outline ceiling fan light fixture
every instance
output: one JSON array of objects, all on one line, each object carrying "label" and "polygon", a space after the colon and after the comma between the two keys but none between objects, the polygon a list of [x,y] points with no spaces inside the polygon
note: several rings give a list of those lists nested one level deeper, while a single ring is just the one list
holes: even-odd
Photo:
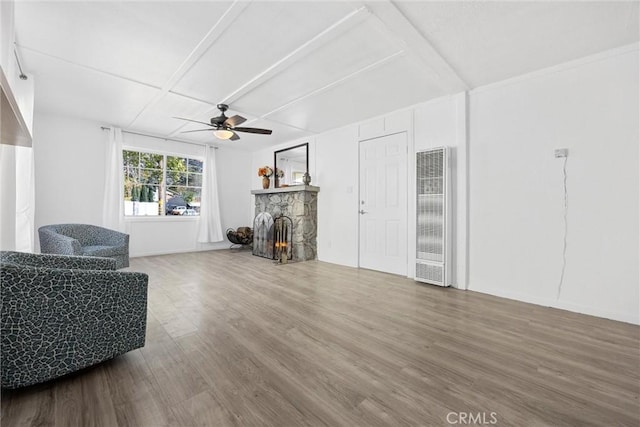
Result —
[{"label": "ceiling fan light fixture", "polygon": [[217,130],[213,131],[214,135],[218,138],[224,140],[230,139],[234,134],[232,131],[224,129],[219,129],[221,130]]},{"label": "ceiling fan light fixture", "polygon": [[240,139],[240,138],[237,132],[243,132],[255,134],[271,135],[273,130],[257,128],[249,127],[239,127],[238,125],[244,123],[247,119],[239,115],[235,115],[231,117],[227,117],[224,113],[228,107],[226,104],[217,104],[221,114],[219,116],[211,118],[209,123],[204,122],[187,118],[175,117],[177,119],[202,124],[208,126],[208,128],[183,131],[180,133],[185,133],[209,131],[213,131],[214,136],[218,139],[236,141]]}]

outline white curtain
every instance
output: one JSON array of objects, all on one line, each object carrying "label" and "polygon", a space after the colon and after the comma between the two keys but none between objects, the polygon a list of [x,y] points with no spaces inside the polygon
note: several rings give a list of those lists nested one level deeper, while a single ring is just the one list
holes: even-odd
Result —
[{"label": "white curtain", "polygon": [[124,232],[124,192],[123,175],[122,132],[120,128],[112,127],[109,131],[107,144],[105,174],[104,198],[103,203],[103,226],[112,229]]},{"label": "white curtain", "polygon": [[210,145],[206,145],[205,150],[205,157],[202,188],[200,216],[198,235],[198,242],[205,243],[222,241],[223,237],[220,219],[220,215],[216,167],[216,149]]},{"label": "white curtain", "polygon": [[4,144],[0,144],[0,249],[27,252],[34,252],[35,223],[34,219],[35,201],[34,154],[33,148]]},{"label": "white curtain", "polygon": [[35,240],[34,232],[35,224],[34,218],[35,200],[34,152],[32,147],[24,147],[16,146],[16,200],[15,204],[16,208],[16,243],[15,250],[25,252],[33,252]]}]

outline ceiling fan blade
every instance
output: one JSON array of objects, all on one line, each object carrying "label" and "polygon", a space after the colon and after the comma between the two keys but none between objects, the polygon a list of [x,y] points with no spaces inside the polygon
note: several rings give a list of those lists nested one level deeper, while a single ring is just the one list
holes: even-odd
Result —
[{"label": "ceiling fan blade", "polygon": [[190,119],[178,117],[172,117],[176,119],[188,121],[203,124],[208,126],[215,127],[209,123],[198,121]]},{"label": "ceiling fan blade", "polygon": [[229,137],[229,140],[234,141],[238,140],[240,139],[239,135],[238,135],[234,132],[233,131],[233,135],[230,139]]},{"label": "ceiling fan blade", "polygon": [[243,117],[238,115],[235,115],[225,120],[223,124],[224,126],[233,127],[234,127],[246,121],[247,119]]},{"label": "ceiling fan blade", "polygon": [[179,133],[188,133],[193,132],[208,131],[210,132],[216,129],[210,128],[208,129],[201,129],[197,130],[183,131]]},{"label": "ceiling fan blade", "polygon": [[272,130],[266,129],[255,128],[245,127],[236,127],[232,130],[237,131],[258,134],[272,135]]}]

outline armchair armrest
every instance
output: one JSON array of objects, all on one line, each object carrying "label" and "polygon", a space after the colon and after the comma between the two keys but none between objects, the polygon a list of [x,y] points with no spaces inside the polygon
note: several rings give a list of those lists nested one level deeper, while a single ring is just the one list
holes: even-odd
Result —
[{"label": "armchair armrest", "polygon": [[54,268],[67,269],[102,270],[116,270],[116,259],[98,257],[78,256],[50,254],[35,254],[23,252],[3,251],[0,254],[0,260],[11,263],[25,266]]},{"label": "armchair armrest", "polygon": [[69,237],[41,227],[39,230],[40,244],[42,252],[47,253],[53,253],[69,255],[82,255],[82,250],[80,242],[76,239]]},{"label": "armchair armrest", "polygon": [[105,243],[112,246],[128,246],[129,242],[129,234],[123,233],[113,230],[108,229],[104,229],[102,236],[101,236]]}]

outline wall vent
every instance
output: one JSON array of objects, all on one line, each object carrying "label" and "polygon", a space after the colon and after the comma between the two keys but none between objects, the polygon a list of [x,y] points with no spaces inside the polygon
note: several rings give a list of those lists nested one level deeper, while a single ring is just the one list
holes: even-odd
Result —
[{"label": "wall vent", "polygon": [[442,286],[449,286],[449,278],[447,273],[448,263],[447,251],[449,250],[448,240],[449,236],[448,227],[449,221],[447,217],[449,196],[448,191],[448,151],[446,147],[416,152],[416,271],[415,280]]}]

